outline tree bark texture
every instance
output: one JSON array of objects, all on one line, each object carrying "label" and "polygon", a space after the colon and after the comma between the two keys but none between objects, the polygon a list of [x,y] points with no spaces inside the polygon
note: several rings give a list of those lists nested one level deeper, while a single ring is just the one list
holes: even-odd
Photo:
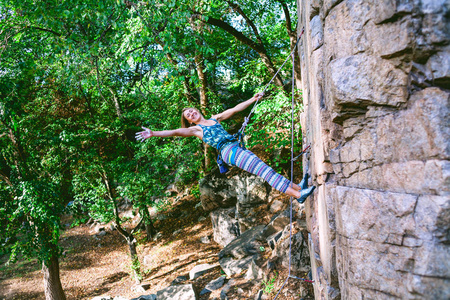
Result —
[{"label": "tree bark texture", "polygon": [[204,143],[204,165],[205,163],[204,170],[207,171],[208,171],[211,165],[210,151],[211,147],[208,145]]},{"label": "tree bark texture", "polygon": [[53,254],[48,261],[44,261],[42,265],[43,279],[44,283],[45,297],[46,300],[66,300],[65,294],[62,288],[60,277],[59,261],[57,255]]},{"label": "tree bark texture", "polygon": [[206,76],[204,72],[203,56],[201,54],[197,54],[195,57],[196,68],[200,83],[200,108],[203,115],[206,115],[206,110],[208,102],[207,91],[207,81]]},{"label": "tree bark texture", "polygon": [[[296,28],[292,29],[292,22],[291,22],[289,10],[286,4],[282,1],[278,1],[282,6],[284,13],[286,21],[285,25],[290,41],[290,46],[291,52],[295,46],[297,42],[298,37],[296,32]],[[296,86],[299,90],[301,87],[301,75],[300,60],[296,58],[294,66],[294,70],[296,82]],[[298,47],[300,46],[300,42],[299,41]]]},{"label": "tree bark texture", "polygon": [[130,235],[127,239],[127,243],[129,247],[130,252],[130,256],[132,264],[132,269],[133,277],[135,280],[136,284],[138,284],[141,282],[140,265],[139,259],[137,254],[136,243],[137,242],[133,235]]},{"label": "tree bark texture", "polygon": [[146,232],[147,237],[146,238],[147,241],[151,241],[151,239],[155,236],[156,232],[156,228],[154,226],[147,207],[145,206],[143,207],[141,207],[140,212],[141,210],[142,217],[144,220],[143,225],[144,223],[144,228]]}]

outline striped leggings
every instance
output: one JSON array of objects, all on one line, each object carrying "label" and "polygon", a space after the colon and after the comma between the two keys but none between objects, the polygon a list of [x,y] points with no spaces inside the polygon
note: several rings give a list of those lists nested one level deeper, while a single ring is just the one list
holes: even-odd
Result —
[{"label": "striped leggings", "polygon": [[291,182],[287,179],[281,175],[275,172],[275,171],[249,150],[245,150],[239,146],[240,145],[236,142],[224,146],[221,151],[223,161],[229,165],[236,166],[244,170],[263,178],[266,181],[274,188],[284,193],[285,193]]}]

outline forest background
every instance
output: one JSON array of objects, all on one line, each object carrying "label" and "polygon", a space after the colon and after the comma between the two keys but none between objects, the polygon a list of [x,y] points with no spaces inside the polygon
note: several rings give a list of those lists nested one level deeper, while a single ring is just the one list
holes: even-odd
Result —
[{"label": "forest background", "polygon": [[[205,147],[195,138],[150,139],[143,143],[137,143],[133,136],[143,126],[156,130],[172,129],[180,127],[180,111],[187,106],[199,107],[206,117],[231,107],[251,97],[268,83],[294,46],[297,38],[295,1],[284,0],[234,1],[211,0],[93,1],[14,1],[0,0],[0,256],[9,256],[9,263],[36,257],[42,263],[46,299],[61,299],[65,297],[59,281],[58,258],[63,250],[58,246],[62,214],[74,213],[74,226],[92,218],[104,222],[113,221],[129,244],[135,277],[139,280],[139,260],[133,256],[133,233],[123,229],[117,211],[117,200],[128,199],[138,211],[149,237],[154,234],[148,210],[171,184],[183,185],[197,181],[213,168],[215,152]],[[289,62],[275,78],[255,112],[247,129],[249,147],[261,143],[269,153],[289,145],[290,116],[291,66]],[[237,132],[243,119],[244,113],[224,125],[231,132]],[[301,141],[299,123],[296,121],[295,134],[297,139],[295,151],[299,152]],[[288,158],[268,163],[280,168]],[[299,66],[295,65],[295,78],[300,79]],[[298,102],[297,112],[302,108]]]}]

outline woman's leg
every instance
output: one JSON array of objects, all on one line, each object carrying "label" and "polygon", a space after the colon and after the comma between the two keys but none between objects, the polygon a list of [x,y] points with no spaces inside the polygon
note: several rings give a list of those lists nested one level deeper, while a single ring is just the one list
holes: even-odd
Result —
[{"label": "woman's leg", "polygon": [[294,184],[293,187],[290,187],[291,183],[288,179],[277,173],[254,154],[251,151],[243,149],[236,144],[225,146],[222,152],[222,159],[228,164],[236,166],[258,176],[259,176],[266,180],[271,186],[280,191],[289,195],[297,198],[301,195],[299,186]]}]

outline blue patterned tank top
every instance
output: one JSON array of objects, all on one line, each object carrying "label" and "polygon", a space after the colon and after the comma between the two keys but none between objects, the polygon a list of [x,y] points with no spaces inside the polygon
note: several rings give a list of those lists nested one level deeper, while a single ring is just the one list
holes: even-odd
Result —
[{"label": "blue patterned tank top", "polygon": [[[235,141],[235,138],[227,132],[226,131],[219,122],[215,119],[209,119],[216,122],[216,124],[209,126],[198,124],[202,129],[203,131],[203,142],[204,142],[213,147],[217,149],[218,149],[218,146],[219,142],[224,141]],[[228,143],[222,143],[223,144],[219,146],[222,146]]]}]

